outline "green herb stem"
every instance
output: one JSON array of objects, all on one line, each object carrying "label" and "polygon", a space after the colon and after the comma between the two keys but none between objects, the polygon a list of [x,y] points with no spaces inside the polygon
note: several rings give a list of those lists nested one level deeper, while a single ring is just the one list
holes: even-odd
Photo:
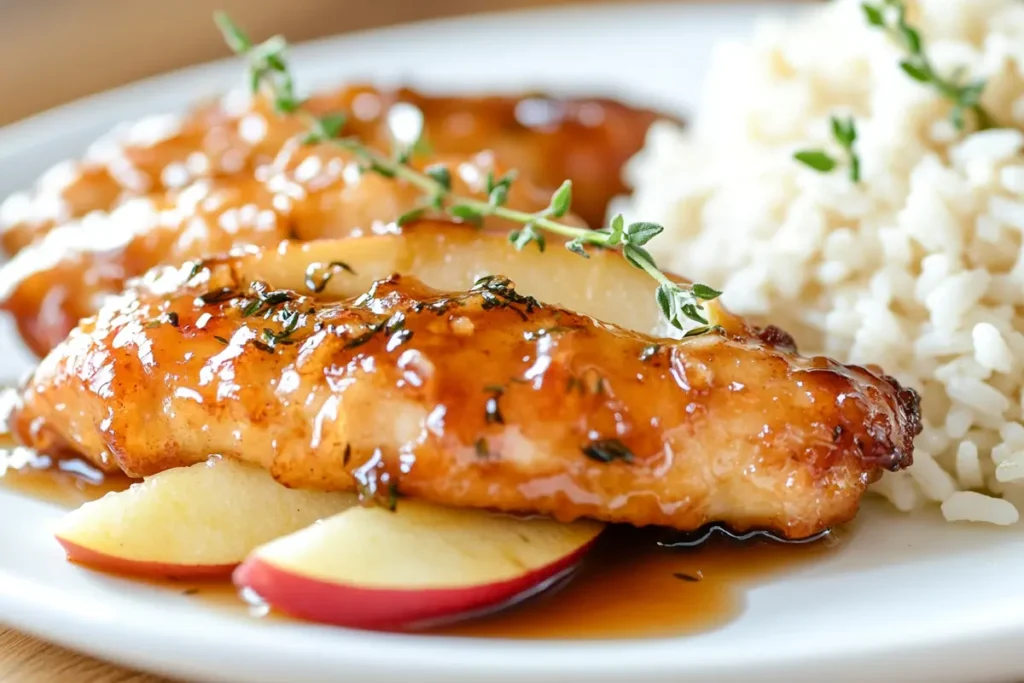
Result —
[{"label": "green herb stem", "polygon": [[[856,183],[861,180],[861,162],[855,146],[857,139],[856,121],[851,117],[842,118],[833,115],[830,119],[832,136],[846,156],[848,172],[851,182]],[[836,169],[839,163],[833,156],[821,149],[809,149],[799,151],[794,154],[794,159],[807,166],[822,173],[828,173]]]},{"label": "green herb stem", "polygon": [[962,131],[965,127],[964,112],[969,111],[973,112],[977,129],[982,130],[996,127],[997,123],[980,102],[982,92],[986,84],[984,80],[966,82],[942,76],[934,67],[926,51],[926,44],[919,31],[907,21],[907,9],[904,0],[881,0],[881,4],[862,3],[861,7],[868,24],[883,31],[906,52],[907,57],[898,65],[910,78],[932,88],[954,104],[950,117],[955,128]]},{"label": "green herb stem", "polygon": [[[301,141],[307,144],[328,143],[349,151],[361,161],[367,171],[402,180],[423,191],[423,204],[397,219],[399,225],[417,219],[432,209],[473,224],[480,224],[485,217],[498,217],[524,226],[509,234],[509,241],[519,250],[534,242],[542,252],[547,244],[543,232],[566,238],[565,248],[585,258],[589,258],[585,245],[619,249],[630,264],[646,273],[658,283],[656,301],[671,324],[691,336],[713,329],[704,315],[703,303],[717,298],[722,293],[705,285],[676,283],[660,270],[643,246],[664,230],[659,224],[639,222],[626,225],[622,216],[616,216],[608,228],[593,230],[566,224],[557,220],[571,211],[572,185],[568,180],[553,194],[547,209],[534,213],[515,210],[505,205],[515,174],[510,173],[499,179],[488,175],[486,199],[452,193],[450,172],[444,167],[428,167],[421,172],[408,164],[410,149],[400,150],[390,155],[367,146],[358,138],[341,135],[346,116],[339,114],[318,117],[303,108],[304,102],[296,96],[294,82],[285,58],[287,43],[279,36],[257,45],[223,12],[215,14],[215,20],[230,48],[248,59],[250,87],[254,94],[265,91],[279,114],[297,117],[308,129]],[[695,329],[685,321],[700,323]]]}]

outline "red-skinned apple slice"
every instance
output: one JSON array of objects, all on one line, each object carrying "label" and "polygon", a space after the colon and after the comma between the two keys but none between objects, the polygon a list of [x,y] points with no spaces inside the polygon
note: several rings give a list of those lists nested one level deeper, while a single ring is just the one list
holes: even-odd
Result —
[{"label": "red-skinned apple slice", "polygon": [[523,519],[476,510],[454,509],[403,499],[394,512],[381,508],[354,508],[258,548],[233,574],[237,587],[252,590],[273,607],[294,616],[323,623],[370,629],[407,629],[499,606],[556,582],[578,563],[604,526],[587,520],[565,525],[546,518]]},{"label": "red-skinned apple slice", "polygon": [[164,471],[125,490],[86,504],[64,517],[55,533],[71,561],[117,573],[160,578],[191,579],[226,577],[253,549],[273,539],[294,532],[322,518],[333,515],[357,503],[355,494],[292,490],[277,483],[266,471],[230,460],[214,458],[205,463]]}]

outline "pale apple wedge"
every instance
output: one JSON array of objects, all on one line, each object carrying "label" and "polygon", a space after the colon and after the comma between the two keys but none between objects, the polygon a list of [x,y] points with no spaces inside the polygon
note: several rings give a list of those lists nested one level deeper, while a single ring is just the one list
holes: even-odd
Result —
[{"label": "pale apple wedge", "polygon": [[112,572],[152,577],[186,579],[226,577],[253,549],[273,539],[296,531],[319,519],[339,513],[357,502],[354,494],[291,490],[275,482],[266,471],[228,459],[217,458],[185,468],[171,469],[144,480],[128,489],[86,504],[64,517],[55,533],[71,561]]},{"label": "pale apple wedge", "polygon": [[566,525],[544,518],[523,519],[476,510],[454,509],[403,499],[394,512],[381,508],[354,508],[258,548],[234,573],[235,585],[253,591],[277,610],[303,619],[351,627],[377,629],[408,629],[501,605],[545,587],[572,570],[601,532],[603,525],[585,520]]},{"label": "pale apple wedge", "polygon": [[[659,284],[643,271],[630,265],[620,254],[612,250],[592,249],[587,260],[565,249],[547,249],[544,253],[533,247],[519,251],[509,245],[506,234],[442,222],[424,221],[403,228],[402,234],[383,234],[341,239],[282,242],[277,248],[241,251],[232,255],[207,260],[208,267],[229,269],[240,282],[264,281],[276,288],[308,293],[311,274],[320,278],[321,296],[338,299],[360,295],[376,281],[397,273],[418,278],[431,287],[443,290],[466,290],[481,276],[500,274],[514,281],[517,292],[630,329],[654,333],[662,329],[662,316],[654,293]],[[186,265],[158,286],[165,287],[192,274],[192,265]],[[717,317],[727,315],[716,303],[709,303],[708,312]],[[330,263],[345,263],[354,272],[328,269]],[[167,271],[154,270],[149,277],[154,277]]]}]

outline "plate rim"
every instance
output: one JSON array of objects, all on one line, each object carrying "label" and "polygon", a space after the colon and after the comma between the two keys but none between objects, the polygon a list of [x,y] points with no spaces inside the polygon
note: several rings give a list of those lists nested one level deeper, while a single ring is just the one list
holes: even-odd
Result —
[{"label": "plate rim", "polygon": [[[343,659],[370,670],[384,653],[394,656],[399,675],[425,677],[421,667],[432,668],[426,676],[463,677],[488,671],[488,659],[501,656],[505,669],[498,675],[487,674],[491,680],[515,680],[527,676],[558,676],[560,680],[612,681],[628,675],[677,680],[745,680],[753,664],[734,665],[724,671],[720,653],[683,662],[672,658],[674,637],[645,640],[509,640],[355,632],[327,627],[303,625],[311,630],[324,631],[338,650],[348,649]],[[856,668],[862,655],[876,658],[870,665],[877,673],[882,666],[908,675],[925,655],[944,660],[950,673],[961,676],[965,670],[958,658],[968,646],[979,656],[992,655],[993,663],[985,672],[1001,675],[1020,674],[1022,668],[996,658],[1024,638],[1023,604],[1008,604],[1003,620],[980,625],[965,638],[963,631],[945,633],[943,641],[932,634],[909,633],[901,640],[894,640],[885,652],[863,652],[845,645],[796,655],[794,650],[760,653],[756,666],[767,675],[784,674],[791,680],[820,680],[820,672],[836,666],[853,667],[836,674],[836,679],[855,673],[854,681],[865,674]],[[180,89],[186,82],[216,82],[221,92],[238,69],[237,58],[227,57],[152,76],[68,102],[0,128],[0,158],[25,153],[38,144],[40,137],[71,120],[110,119],[98,111],[163,88]],[[399,24],[296,43],[292,51],[296,62],[318,59],[317,55],[364,41],[387,41],[410,31],[428,31],[443,28],[461,31],[514,19],[568,21],[580,15],[663,12],[679,5],[647,1],[506,10]],[[40,606],[27,598],[49,588],[44,582],[21,577],[0,565],[0,603],[15,606],[0,618],[6,624],[10,613],[20,612],[17,629],[70,648],[151,671],[156,655],[137,648],[111,649],[109,636],[99,643],[90,638],[88,618],[63,626],[59,632],[42,624],[68,621],[56,601]],[[809,6],[798,0],[748,0],[727,5],[730,11],[756,11],[763,15],[775,9]],[[188,648],[202,647],[203,634],[178,631],[159,621],[150,626],[149,639],[170,638],[188,643]],[[212,678],[222,674],[178,665],[172,668],[167,654],[161,654],[165,670]],[[723,12],[723,4],[704,0],[686,6],[694,12]],[[540,651],[559,654],[556,659],[515,656]],[[237,646],[237,656],[253,653],[250,641]],[[365,640],[379,643],[371,654],[360,650]],[[797,667],[809,669],[810,677],[798,678],[792,675]],[[132,626],[117,624],[118,637],[130,632]]]}]

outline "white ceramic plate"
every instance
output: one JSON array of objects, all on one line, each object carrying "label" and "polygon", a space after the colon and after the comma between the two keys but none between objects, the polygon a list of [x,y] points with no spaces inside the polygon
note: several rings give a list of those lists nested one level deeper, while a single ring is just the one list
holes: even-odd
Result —
[{"label": "white ceramic plate", "polygon": [[[743,615],[719,630],[685,638],[583,642],[481,640],[373,633],[245,618],[240,611],[218,610],[173,592],[83,571],[66,563],[46,528],[61,512],[52,506],[0,490],[0,622],[98,656],[170,675],[208,680],[265,681],[488,682],[523,681],[751,681],[973,680],[1024,676],[1024,659],[1017,654],[1024,637],[1024,584],[1017,577],[1024,560],[1024,535],[1018,530],[943,525],[936,515],[904,517],[870,505],[852,539],[826,560],[750,589]],[[760,3],[749,6],[660,5],[565,10],[490,16],[409,26],[310,44],[294,51],[301,81],[317,86],[356,77],[454,89],[544,87],[556,90],[606,93],[643,103],[682,108],[695,102],[712,44],[748,32],[756,15],[793,9],[781,4]],[[0,131],[0,196],[25,186],[54,161],[80,153],[90,141],[119,121],[182,108],[190,101],[237,84],[240,65],[220,63],[180,72],[78,102]],[[0,379],[12,379],[27,369],[28,359],[6,326],[0,330]]]}]

